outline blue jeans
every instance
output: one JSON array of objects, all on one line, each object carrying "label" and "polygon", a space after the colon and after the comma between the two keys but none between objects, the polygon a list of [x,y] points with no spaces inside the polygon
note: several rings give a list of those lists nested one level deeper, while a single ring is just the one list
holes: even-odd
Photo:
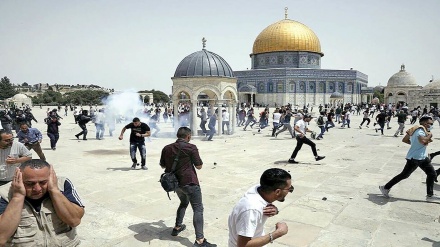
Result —
[{"label": "blue jeans", "polygon": [[199,185],[185,185],[187,186],[179,187],[176,192],[180,200],[180,204],[177,210],[175,226],[181,226],[185,215],[186,209],[189,203],[190,203],[193,210],[193,225],[195,229],[196,239],[204,239],[203,226],[204,222],[203,213],[204,208],[203,207],[201,190]]},{"label": "blue jeans", "polygon": [[209,131],[208,133],[209,137],[208,135],[208,140],[212,140],[213,137],[216,132],[215,127],[216,126],[212,126],[208,125]]},{"label": "blue jeans", "polygon": [[145,166],[146,162],[146,147],[144,142],[138,142],[140,143],[135,142],[131,142],[130,145],[130,155],[133,162],[133,163],[137,163],[136,154],[136,150],[138,149],[141,155],[141,165],[144,166]]},{"label": "blue jeans", "polygon": [[104,134],[105,130],[104,124],[101,124],[95,123],[96,131],[96,139],[102,139]]},{"label": "blue jeans", "polygon": [[56,144],[59,138],[59,133],[47,133],[48,136],[50,140],[51,148],[56,148]]},{"label": "blue jeans", "polygon": [[318,134],[317,138],[322,138],[324,134],[325,130],[325,126],[324,125],[322,126],[317,126],[320,127],[321,131],[319,135]]}]

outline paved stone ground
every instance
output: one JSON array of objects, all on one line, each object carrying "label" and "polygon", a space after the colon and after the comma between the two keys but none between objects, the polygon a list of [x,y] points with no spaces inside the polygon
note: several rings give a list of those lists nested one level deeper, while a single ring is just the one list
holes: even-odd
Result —
[{"label": "paved stone ground", "polygon": [[[323,140],[316,141],[319,154],[327,156],[323,161],[315,162],[310,148],[305,145],[297,157],[301,164],[293,165],[286,162],[297,143],[286,131],[276,138],[270,137],[270,127],[260,133],[254,128],[244,132],[241,128],[231,137],[214,138],[212,142],[195,139],[191,141],[198,146],[204,165],[198,173],[202,189],[205,211],[205,234],[208,240],[221,246],[227,246],[228,233],[227,218],[234,205],[247,189],[258,182],[263,171],[273,166],[288,170],[292,174],[295,191],[288,195],[285,202],[276,204],[282,212],[278,215],[269,219],[266,225],[267,231],[272,231],[277,221],[286,221],[290,232],[270,246],[420,246],[440,246],[439,200],[426,202],[425,174],[418,168],[413,175],[393,188],[390,200],[381,196],[378,187],[400,172],[406,162],[404,158],[409,146],[392,136],[397,127],[397,119],[392,119],[392,130],[385,130],[385,135],[381,136],[372,129],[358,128],[362,116],[353,116],[351,128],[335,128],[326,133]],[[78,230],[84,246],[191,246],[194,241],[194,229],[192,225],[192,209],[188,209],[184,222],[188,228],[176,238],[170,235],[179,201],[176,195],[172,193],[170,201],[158,182],[162,170],[159,165],[160,152],[163,146],[175,140],[170,124],[160,123],[163,132],[146,144],[148,171],[130,169],[131,163],[129,156],[128,130],[123,141],[116,139],[123,125],[118,125],[113,137],[106,135],[104,140],[96,140],[94,126],[89,124],[88,141],[79,141],[73,136],[81,130],[73,121],[71,114],[62,121],[60,139],[56,152],[51,150],[43,121],[45,111],[34,106],[33,111],[40,123],[33,125],[44,132],[43,148],[48,161],[54,165],[58,175],[67,176],[74,182],[86,207],[86,213]],[[429,146],[429,151],[439,151],[440,129],[436,123],[433,133],[436,138]],[[439,194],[440,185],[435,183],[435,191]],[[433,164],[438,168],[440,161],[439,157]],[[314,123],[311,128],[318,129]]]}]

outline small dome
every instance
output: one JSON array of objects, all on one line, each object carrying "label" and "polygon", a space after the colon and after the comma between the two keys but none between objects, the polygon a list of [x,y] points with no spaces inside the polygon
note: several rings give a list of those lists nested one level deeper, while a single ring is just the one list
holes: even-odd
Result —
[{"label": "small dome", "polygon": [[28,97],[24,94],[17,94],[13,96],[12,99],[14,100],[18,100],[27,99]]},{"label": "small dome", "polygon": [[285,19],[268,26],[258,35],[254,42],[253,49],[253,54],[258,54],[270,52],[295,51],[301,51],[318,53],[322,56],[324,55],[321,51],[321,47],[320,42],[316,34],[307,26],[299,22],[289,19]]},{"label": "small dome", "polygon": [[203,49],[203,50],[195,52],[189,55],[182,60],[179,64],[175,72],[174,77],[234,77],[233,72],[231,68],[227,62],[220,56],[212,52]]},{"label": "small dome", "polygon": [[376,92],[383,93],[385,88],[384,86],[379,85],[373,88],[373,92]]},{"label": "small dome", "polygon": [[332,99],[339,98],[343,98],[343,95],[339,92],[333,92],[330,97]]},{"label": "small dome", "polygon": [[414,77],[409,73],[405,71],[405,65],[401,65],[401,70],[392,76],[391,76],[389,80],[388,79],[387,87],[417,87],[418,85]]},{"label": "small dome", "polygon": [[425,89],[440,89],[440,79],[438,80],[434,80],[428,84],[424,87],[422,88]]}]

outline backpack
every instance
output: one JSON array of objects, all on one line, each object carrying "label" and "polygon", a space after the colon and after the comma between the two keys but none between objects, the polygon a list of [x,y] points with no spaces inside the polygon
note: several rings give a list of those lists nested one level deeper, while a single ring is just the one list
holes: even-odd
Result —
[{"label": "backpack", "polygon": [[324,121],[323,116],[319,116],[317,122],[318,127],[319,125],[323,125],[324,123]]},{"label": "backpack", "polygon": [[75,116],[75,121],[78,122],[81,120],[81,114],[79,114]]},{"label": "backpack", "polygon": [[181,152],[181,146],[179,150],[179,151],[175,158],[174,159],[172,167],[170,172],[166,172],[161,175],[159,182],[160,182],[162,187],[167,193],[169,199],[171,200],[169,193],[170,192],[174,191],[179,188],[179,183],[177,178],[175,174],[175,169],[178,163],[180,154]]}]

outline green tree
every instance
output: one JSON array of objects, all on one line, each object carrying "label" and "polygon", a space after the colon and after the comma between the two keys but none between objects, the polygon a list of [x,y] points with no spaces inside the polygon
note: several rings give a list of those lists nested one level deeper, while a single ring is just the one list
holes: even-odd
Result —
[{"label": "green tree", "polygon": [[21,86],[24,87],[28,87],[29,86],[27,82],[23,82]]},{"label": "green tree", "polygon": [[83,105],[98,104],[102,104],[102,99],[106,98],[109,94],[109,93],[104,91],[98,90],[80,90],[76,91],[67,93],[64,95],[65,103],[79,104]]},{"label": "green tree", "polygon": [[6,77],[1,78],[0,83],[0,100],[5,100],[5,99],[13,97],[14,95],[18,93],[15,88],[11,83],[8,77],[4,76]]}]

